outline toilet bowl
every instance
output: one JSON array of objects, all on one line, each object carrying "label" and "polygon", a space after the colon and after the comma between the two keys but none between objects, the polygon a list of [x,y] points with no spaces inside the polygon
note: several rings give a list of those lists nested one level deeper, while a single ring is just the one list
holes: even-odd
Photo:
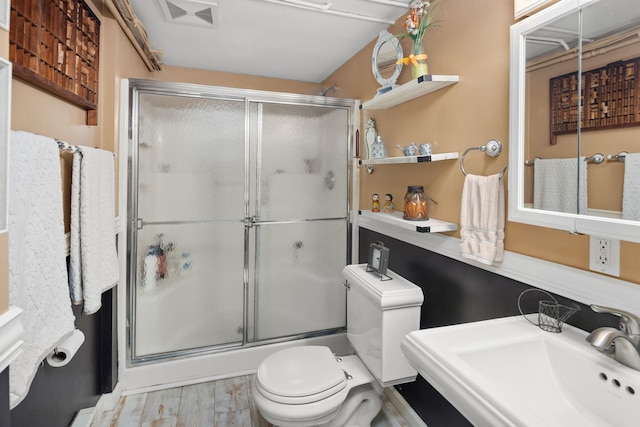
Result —
[{"label": "toilet bowl", "polygon": [[258,368],[252,391],[255,405],[265,419],[276,426],[290,427],[301,426],[369,427],[381,408],[383,387],[415,380],[417,373],[408,363],[400,349],[400,341],[410,331],[419,329],[420,308],[423,298],[421,289],[395,273],[388,271],[391,281],[381,281],[380,277],[368,272],[365,264],[347,266],[343,271],[347,284],[347,334],[357,354],[337,357],[326,346],[298,346],[278,351],[265,359]]},{"label": "toilet bowl", "polygon": [[320,346],[301,346],[280,351],[265,359],[258,370],[253,392],[254,401],[265,419],[276,426],[305,426],[332,425],[330,421],[344,418],[339,414],[354,405],[366,402],[367,411],[362,410],[367,427],[380,409],[382,389],[357,356],[351,355],[336,358],[328,347]]}]

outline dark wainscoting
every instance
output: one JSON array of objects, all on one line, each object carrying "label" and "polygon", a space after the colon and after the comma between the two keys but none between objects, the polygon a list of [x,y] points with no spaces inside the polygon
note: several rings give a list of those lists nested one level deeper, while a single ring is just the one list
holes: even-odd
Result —
[{"label": "dark wainscoting", "polygon": [[66,427],[70,425],[79,410],[95,406],[98,399],[103,393],[110,392],[117,381],[115,366],[117,359],[117,347],[113,344],[116,334],[115,323],[115,289],[105,291],[102,296],[102,308],[96,313],[87,316],[81,313],[82,306],[74,306],[73,311],[76,318],[75,326],[85,334],[85,341],[70,363],[64,367],[54,368],[45,363],[40,366],[25,399],[15,408],[10,411],[10,423],[3,423],[4,411],[0,408],[0,425],[15,427]]},{"label": "dark wainscoting", "polygon": [[[383,235],[366,229],[361,228],[359,234],[359,263],[367,263],[369,243],[380,241],[390,248],[389,268],[422,288],[425,299],[422,307],[420,327],[422,329],[477,321],[515,315],[519,314],[517,303],[520,293],[531,286]],[[462,427],[471,425],[460,413],[425,380],[420,375],[417,381],[396,387],[406,400],[429,427]],[[569,319],[567,323],[587,331],[603,326],[617,326],[618,320],[615,316],[594,313],[588,306],[577,303],[582,309]],[[523,309],[528,312],[537,312],[537,300],[533,292],[530,302],[528,297],[522,299]],[[560,303],[570,305],[573,301],[554,295]]]},{"label": "dark wainscoting", "polygon": [[10,413],[9,406],[10,408],[9,385],[9,372],[8,368],[0,373],[0,426],[10,426]]}]

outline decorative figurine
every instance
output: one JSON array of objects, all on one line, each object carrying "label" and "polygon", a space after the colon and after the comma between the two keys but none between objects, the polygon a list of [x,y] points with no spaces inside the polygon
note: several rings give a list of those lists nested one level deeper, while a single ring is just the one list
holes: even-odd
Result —
[{"label": "decorative figurine", "polygon": [[387,193],[385,196],[384,211],[387,213],[393,213],[394,211],[393,197],[391,194]]},{"label": "decorative figurine", "polygon": [[376,193],[372,195],[372,201],[371,208],[372,212],[380,212],[380,206],[379,195]]},{"label": "decorative figurine", "polygon": [[366,153],[367,159],[373,159],[372,147],[376,140],[377,132],[375,119],[369,118],[365,126],[365,135]]}]

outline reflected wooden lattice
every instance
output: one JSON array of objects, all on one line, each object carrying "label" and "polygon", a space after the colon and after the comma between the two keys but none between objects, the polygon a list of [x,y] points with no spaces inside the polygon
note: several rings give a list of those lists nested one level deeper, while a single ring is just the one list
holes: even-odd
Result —
[{"label": "reflected wooden lattice", "polygon": [[582,73],[582,79],[578,79],[578,73],[576,72],[556,77],[550,79],[551,144],[555,144],[557,135],[577,132],[578,122],[578,106],[582,105],[580,128],[584,131],[640,125],[640,111],[638,107],[640,103],[640,79],[638,74],[640,67],[640,57],[628,60],[612,63],[605,66]]}]

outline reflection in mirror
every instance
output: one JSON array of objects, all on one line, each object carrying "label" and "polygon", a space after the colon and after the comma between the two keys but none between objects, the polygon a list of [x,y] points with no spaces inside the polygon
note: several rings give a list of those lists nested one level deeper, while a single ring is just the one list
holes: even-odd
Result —
[{"label": "reflection in mirror", "polygon": [[[544,26],[533,31],[525,37],[526,61],[525,148],[527,159],[535,159],[525,171],[525,205],[540,209],[569,213],[584,213],[586,206],[586,192],[580,191],[576,184],[579,173],[584,173],[584,165],[576,160],[579,152],[577,128],[579,80],[575,77],[567,77],[558,88],[547,90],[551,78],[561,75],[568,75],[578,69],[579,63],[577,52],[579,43],[579,14],[577,11],[553,21]],[[564,131],[559,143],[551,144],[550,137],[553,126],[562,126]],[[557,114],[550,118],[549,106],[551,102],[558,106]]]},{"label": "reflection in mirror", "polygon": [[[640,8],[636,0],[594,0],[580,6],[577,0],[561,0],[554,5],[512,26],[511,95],[511,118],[509,217],[514,221],[625,240],[640,241],[640,100]],[[628,156],[617,156],[622,152],[628,152]]]},{"label": "reflection in mirror", "polygon": [[582,14],[583,38],[582,69],[584,93],[580,143],[581,155],[588,157],[598,152],[608,155],[615,155],[623,150],[633,154],[628,158],[629,162],[608,161],[588,169],[589,202],[588,207],[590,215],[640,220],[640,171],[633,158],[640,150],[640,113],[638,69],[640,65],[640,5],[637,0],[599,1],[583,9]]},{"label": "reflection in mirror", "polygon": [[377,54],[377,59],[376,57],[378,71],[380,75],[383,79],[388,79],[392,76],[396,69],[397,55],[394,43],[390,39],[382,44]]},{"label": "reflection in mirror", "polygon": [[402,64],[397,63],[403,56],[402,48],[397,38],[387,31],[384,30],[380,32],[377,42],[374,47],[372,57],[372,69],[375,79],[383,87],[377,90],[377,94],[384,93],[394,88],[398,77],[402,69]]}]

